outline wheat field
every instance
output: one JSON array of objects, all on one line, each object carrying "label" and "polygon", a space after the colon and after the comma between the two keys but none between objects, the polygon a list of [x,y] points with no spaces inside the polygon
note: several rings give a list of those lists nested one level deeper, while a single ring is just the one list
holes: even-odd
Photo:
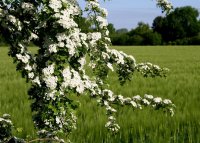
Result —
[{"label": "wheat field", "polygon": [[[113,135],[109,134],[104,126],[106,121],[105,110],[98,106],[96,100],[84,95],[77,98],[78,100],[80,97],[80,107],[77,112],[78,118],[78,128],[72,133],[71,138],[72,142],[77,143],[200,143],[200,46],[136,46],[138,47],[132,46],[117,46],[112,48],[123,51],[134,56],[138,62],[151,62],[170,69],[167,78],[145,78],[136,73],[133,77],[131,82],[127,82],[122,88],[117,81],[117,77],[111,72],[108,81],[111,89],[117,94],[121,94],[125,96],[144,95],[145,93],[164,98],[168,98],[172,100],[176,106],[175,116],[173,117],[167,116],[159,111],[154,111],[150,109],[138,110],[133,111],[131,108],[118,108],[117,119],[121,127],[119,134]],[[10,114],[14,123],[15,129],[14,134],[19,137],[25,137],[29,136],[36,137],[34,126],[32,121],[30,105],[31,101],[28,100],[27,91],[30,85],[26,82],[16,70],[11,58],[7,56],[8,48],[6,47],[0,47],[0,116],[4,113]],[[30,48],[32,51],[36,50],[36,48]]]}]

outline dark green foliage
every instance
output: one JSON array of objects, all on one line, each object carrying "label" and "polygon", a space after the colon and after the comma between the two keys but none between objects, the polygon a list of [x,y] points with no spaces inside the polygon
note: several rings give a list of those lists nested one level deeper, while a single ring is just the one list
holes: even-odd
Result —
[{"label": "dark green foliage", "polygon": [[113,24],[111,23],[109,23],[107,29],[108,27],[109,33],[110,37],[111,36],[115,34],[116,32],[116,30]]},{"label": "dark green foliage", "polygon": [[[111,34],[111,40],[113,45],[161,45],[162,43],[162,38],[160,34],[156,32],[153,32],[153,31],[148,24],[142,23],[144,22],[139,22],[137,27],[136,28],[129,31],[128,30],[123,28],[123,29],[116,30],[116,32]],[[113,26],[111,23],[110,26],[112,25]]]},{"label": "dark green foliage", "polygon": [[111,40],[113,45],[200,45],[200,35],[199,37],[200,29],[200,20],[198,19],[199,15],[199,14],[198,10],[194,8],[189,6],[185,6],[185,7],[176,8],[176,9],[164,17],[160,16],[159,16],[154,19],[152,27],[149,26],[149,25],[142,22],[139,22],[137,27],[129,31],[125,28],[123,28],[116,30],[115,29],[113,24],[109,24],[108,27],[110,34]]},{"label": "dark green foliage", "polygon": [[119,34],[124,34],[128,33],[128,29],[124,28],[123,28],[116,30],[116,33]]},{"label": "dark green foliage", "polygon": [[0,34],[0,46],[2,46],[6,44],[3,36]]},{"label": "dark green foliage", "polygon": [[[139,22],[138,25],[138,27],[130,31],[128,34],[130,37],[129,43],[133,43],[131,45],[160,45],[162,40],[160,34],[156,33],[158,32],[153,32],[153,31],[148,24],[142,23],[144,22]],[[136,44],[134,44],[135,41]]]},{"label": "dark green foliage", "polygon": [[[190,44],[194,44],[190,41],[191,39],[190,38],[196,37],[200,31],[200,23],[198,19],[199,13],[197,9],[193,8],[190,6],[186,6],[184,7],[176,8],[175,10],[168,15],[164,17],[160,17],[160,16],[155,18],[152,26],[153,30],[161,34],[163,39],[165,43],[172,44],[185,45]],[[195,42],[193,43],[199,43],[194,40]]]},{"label": "dark green foliage", "polygon": [[111,37],[111,41],[113,45],[129,45],[129,36],[126,34],[116,34],[112,36]]},{"label": "dark green foliage", "polygon": [[80,28],[82,32],[87,32],[85,33],[90,32],[92,31],[92,30],[90,22],[86,20],[86,18],[78,16],[75,18],[75,20],[79,26],[79,28]]}]

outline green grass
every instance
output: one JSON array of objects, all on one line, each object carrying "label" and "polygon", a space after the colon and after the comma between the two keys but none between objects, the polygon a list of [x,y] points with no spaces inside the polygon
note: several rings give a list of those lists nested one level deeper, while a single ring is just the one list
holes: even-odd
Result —
[{"label": "green grass", "polygon": [[[110,88],[114,90],[116,94],[121,94],[125,96],[144,95],[145,93],[170,99],[177,105],[175,116],[171,117],[165,115],[161,112],[148,109],[137,111],[127,108],[120,108],[117,114],[117,119],[121,127],[120,133],[114,136],[109,134],[108,133],[104,126],[106,121],[105,110],[100,107],[96,106],[97,104],[94,100],[87,97],[80,97],[81,102],[81,106],[78,112],[78,127],[71,136],[73,142],[76,143],[200,143],[200,59],[200,46],[178,46],[132,47],[126,47],[114,47],[114,48],[125,52],[134,56],[138,62],[146,62],[148,61],[159,65],[163,67],[167,67],[171,70],[167,78],[144,78],[137,74],[133,76],[132,82],[127,82],[122,88],[117,82],[117,77],[113,76],[109,78]],[[23,128],[24,133],[16,133],[19,137],[24,137],[27,135],[35,136],[33,124],[31,118],[30,102],[28,99],[27,90],[29,86],[15,70],[15,66],[12,62],[12,59],[7,56],[7,48],[3,47],[0,47],[0,114],[8,113],[12,116],[15,126]]]}]

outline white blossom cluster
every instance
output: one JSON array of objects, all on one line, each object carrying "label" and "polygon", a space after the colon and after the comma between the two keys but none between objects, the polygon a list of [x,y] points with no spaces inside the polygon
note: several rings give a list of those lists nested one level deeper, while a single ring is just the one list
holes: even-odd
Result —
[{"label": "white blossom cluster", "polygon": [[90,39],[90,43],[89,43],[91,47],[93,47],[97,45],[97,41],[101,39],[102,37],[100,32],[94,32],[92,33],[88,33],[88,36],[87,34],[89,41]]},{"label": "white blossom cluster", "polygon": [[61,88],[62,92],[63,91],[68,88],[73,89],[75,89],[77,93],[81,94],[86,90],[90,90],[93,95],[98,94],[100,89],[97,88],[98,86],[95,82],[91,81],[88,76],[84,75],[83,77],[80,76],[78,72],[72,69],[71,71],[69,67],[68,67],[64,69],[62,73],[64,80],[62,83]]},{"label": "white blossom cluster", "polygon": [[117,104],[115,103],[122,105],[127,105],[132,106],[133,109],[142,109],[147,106],[151,107],[157,110],[159,109],[163,109],[165,113],[166,112],[168,113],[172,116],[174,115],[174,111],[175,105],[168,99],[163,99],[159,97],[154,97],[151,95],[147,95],[146,93],[142,99],[142,97],[138,95],[132,97],[124,97],[121,95],[113,95],[115,94],[111,91],[107,89],[105,90],[102,92],[103,97],[97,101],[102,105],[106,107],[108,117],[108,121],[105,126],[110,130],[117,133],[120,128],[118,124],[116,123],[116,119],[114,116],[114,115],[117,111],[116,109],[112,107],[112,104]]},{"label": "white blossom cluster", "polygon": [[[116,95],[110,90],[102,88],[104,85],[103,77],[107,78],[109,70],[116,71],[120,79],[127,80],[132,74],[136,70],[146,76],[165,76],[165,70],[156,65],[149,63],[136,64],[134,57],[113,49],[109,49],[111,42],[109,36],[109,32],[107,28],[108,23],[106,19],[107,13],[105,9],[100,7],[98,0],[86,0],[86,12],[88,12],[88,20],[92,22],[93,31],[89,33],[83,33],[79,27],[75,20],[75,16],[82,16],[79,7],[67,0],[49,0],[45,1],[29,2],[24,2],[18,3],[23,12],[18,11],[10,9],[4,1],[0,2],[0,18],[3,24],[0,23],[0,26],[9,31],[11,38],[7,40],[11,45],[11,55],[17,62],[19,69],[32,84],[29,94],[34,103],[32,105],[36,118],[34,122],[39,129],[41,134],[51,135],[54,134],[54,138],[58,133],[69,134],[76,126],[76,117],[74,113],[75,107],[72,106],[72,101],[67,94],[74,93],[81,94],[88,94],[94,97],[99,97],[98,102],[107,110],[108,121],[105,126],[112,132],[117,132],[120,128],[116,121],[115,115],[116,111],[114,104],[123,105],[128,105],[136,109],[141,109],[147,105],[156,109],[162,109],[168,112],[172,115],[174,114],[174,105],[170,100],[157,97],[155,98],[151,95],[145,95],[143,98],[138,95],[131,98],[120,95]],[[31,42],[36,43],[39,48],[38,53],[34,55],[28,51],[27,46]],[[92,68],[95,78],[90,78],[83,69],[88,65]],[[169,7],[167,1],[158,1],[158,5]],[[33,17],[28,20],[23,16],[24,12]],[[89,57],[89,64],[86,63],[86,57]],[[19,34],[23,30],[25,34]],[[9,4],[12,6],[12,2]]]},{"label": "white blossom cluster", "polygon": [[13,125],[12,121],[10,119],[10,115],[8,114],[3,114],[2,118],[1,116],[0,119],[0,142],[8,142],[8,141],[11,137],[12,133],[12,129]]},{"label": "white blossom cluster", "polygon": [[10,119],[10,115],[8,114],[3,114],[3,117],[0,117],[0,123],[1,123],[5,122],[6,124],[13,125],[11,120]]},{"label": "white blossom cluster", "polygon": [[59,0],[50,0],[49,3],[49,7],[53,9],[55,13],[56,12],[60,12],[59,11],[62,7],[62,2]]},{"label": "white blossom cluster", "polygon": [[152,63],[146,62],[148,63],[143,63],[137,64],[136,69],[145,77],[149,77],[162,76],[160,77],[165,76],[165,74],[170,70],[166,68],[161,68],[157,65],[153,65]]},{"label": "white blossom cluster", "polygon": [[167,0],[155,0],[157,1],[157,5],[162,8],[163,12],[165,11],[168,12],[173,8],[172,4]]},{"label": "white blossom cluster", "polygon": [[29,3],[23,2],[21,7],[23,7],[21,8],[26,10],[24,11],[28,11],[34,9],[34,8],[33,4]]}]

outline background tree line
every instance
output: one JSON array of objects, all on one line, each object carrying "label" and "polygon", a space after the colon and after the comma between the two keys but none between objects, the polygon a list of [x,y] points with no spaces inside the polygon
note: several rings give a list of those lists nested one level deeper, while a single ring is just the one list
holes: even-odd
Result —
[{"label": "background tree line", "polygon": [[155,18],[151,27],[147,24],[140,22],[138,23],[137,27],[129,31],[126,29],[120,29],[116,30],[113,24],[109,24],[108,27],[113,45],[200,45],[200,25],[199,14],[198,10],[192,7],[188,6],[184,7],[182,7],[174,9],[174,11],[164,17],[159,16]]},{"label": "background tree line", "polygon": [[[167,15],[163,17],[161,16],[156,17],[153,21],[152,27],[142,22],[138,23],[137,27],[129,31],[125,28],[119,29],[116,30],[113,24],[110,23],[108,26],[112,43],[114,45],[200,45],[200,23],[199,14],[198,10],[190,6],[184,6],[186,7],[182,7],[174,9],[174,11]],[[92,25],[91,26],[89,21],[82,17],[77,17],[76,22],[80,25],[83,32],[89,32],[93,30],[93,26]],[[0,33],[0,45],[5,45],[5,43],[2,35]]]}]

